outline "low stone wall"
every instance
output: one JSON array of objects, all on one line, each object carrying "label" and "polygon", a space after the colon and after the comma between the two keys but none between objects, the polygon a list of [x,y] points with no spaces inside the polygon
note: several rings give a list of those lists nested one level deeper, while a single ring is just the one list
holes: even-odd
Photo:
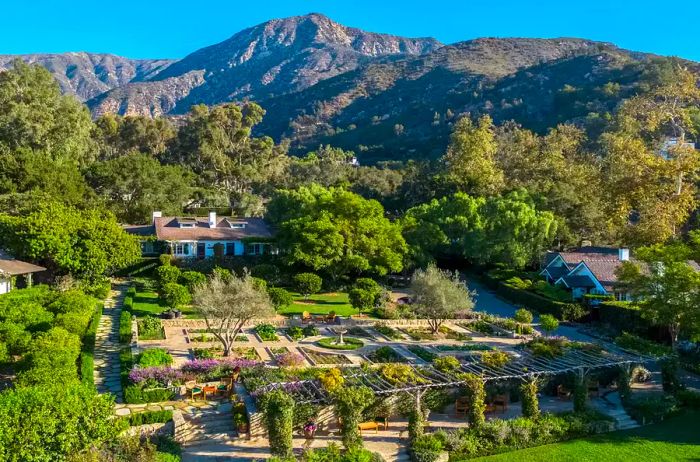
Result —
[{"label": "low stone wall", "polygon": [[173,437],[176,442],[180,443],[184,443],[186,439],[185,440],[184,434],[186,431],[186,423],[181,411],[179,410],[174,410],[173,413],[172,424],[173,422]]},{"label": "low stone wall", "polygon": [[138,435],[144,438],[158,436],[174,436],[174,421],[170,421],[166,423],[161,423],[147,424],[138,426],[130,427],[124,431],[124,435],[131,436]]},{"label": "low stone wall", "polygon": [[[381,323],[393,327],[424,327],[428,326],[428,321],[424,319],[404,319],[386,320],[370,318],[340,318],[339,325],[348,326],[372,326],[377,323]],[[206,329],[206,322],[202,319],[162,319],[161,322],[164,327],[170,327],[190,329]],[[277,327],[287,327],[297,325],[301,325],[301,319],[285,318],[275,318],[269,319],[262,318],[258,319],[252,319],[245,324],[246,328],[262,323],[266,323],[271,324]]]}]

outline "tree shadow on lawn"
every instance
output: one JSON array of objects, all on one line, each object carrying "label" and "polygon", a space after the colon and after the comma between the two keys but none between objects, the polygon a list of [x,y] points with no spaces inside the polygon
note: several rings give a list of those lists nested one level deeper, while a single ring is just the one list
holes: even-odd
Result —
[{"label": "tree shadow on lawn", "polygon": [[[167,306],[161,298],[156,295],[143,295],[138,293],[133,299],[133,303],[132,314],[137,317],[143,317],[149,315],[157,316],[166,310]],[[139,305],[146,305],[154,309],[144,309],[139,307]]]},{"label": "tree shadow on lawn", "polygon": [[589,441],[599,443],[621,444],[647,441],[651,443],[655,441],[681,445],[698,445],[698,457],[690,460],[700,460],[700,429],[697,428],[700,421],[700,412],[686,412],[682,414],[668,419],[660,423],[645,426],[633,429],[619,431],[595,436],[588,439]]}]

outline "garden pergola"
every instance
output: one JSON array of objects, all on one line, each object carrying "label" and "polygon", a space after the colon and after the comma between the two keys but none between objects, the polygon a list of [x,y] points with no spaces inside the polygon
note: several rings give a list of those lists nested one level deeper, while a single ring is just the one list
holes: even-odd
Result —
[{"label": "garden pergola", "polygon": [[[390,381],[377,369],[370,370],[355,368],[351,370],[347,369],[345,375],[345,386],[367,386],[377,395],[389,395],[404,392],[415,394],[418,399],[428,389],[460,387],[465,384],[464,373],[476,374],[486,382],[513,380],[530,380],[545,376],[554,376],[569,373],[585,375],[597,370],[628,365],[641,364],[659,359],[612,347],[600,351],[569,347],[562,355],[550,358],[536,355],[524,349],[513,353],[513,359],[501,367],[495,367],[484,364],[477,355],[461,362],[460,369],[452,372],[442,372],[429,365],[425,366],[409,365],[413,379],[410,383],[395,383]],[[296,403],[330,403],[331,397],[314,379],[301,381],[272,383],[263,388],[267,390],[281,388],[294,395]]]}]

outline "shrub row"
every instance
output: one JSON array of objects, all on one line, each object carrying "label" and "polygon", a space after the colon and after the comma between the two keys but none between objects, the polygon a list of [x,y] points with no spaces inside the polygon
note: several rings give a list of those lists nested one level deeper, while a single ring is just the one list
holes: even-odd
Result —
[{"label": "shrub row", "polygon": [[142,404],[156,402],[169,401],[175,398],[175,392],[173,389],[165,388],[143,389],[137,385],[129,385],[124,388],[124,401],[128,404]]},{"label": "shrub row", "polygon": [[103,305],[98,303],[87,330],[82,340],[82,347],[80,357],[80,373],[82,382],[86,384],[93,385],[94,383],[94,351],[96,338],[96,334],[103,311]]},{"label": "shrub row", "polygon": [[501,281],[494,280],[488,276],[484,275],[485,280],[492,280],[487,285],[496,290],[498,294],[519,306],[525,307],[529,310],[542,314],[551,314],[562,320],[564,308],[571,304],[555,301],[529,291],[513,287]]},{"label": "shrub row", "polygon": [[132,340],[132,317],[130,311],[122,311],[120,316],[119,327],[119,339],[120,343],[125,344],[130,344]]},{"label": "shrub row", "polygon": [[625,331],[637,333],[647,333],[652,326],[651,322],[643,318],[640,309],[635,305],[629,302],[606,301],[599,304],[599,321],[619,331]]},{"label": "shrub row", "polygon": [[161,410],[159,411],[146,411],[132,414],[125,418],[128,420],[129,426],[137,426],[158,423],[166,423],[173,418],[173,410]]}]

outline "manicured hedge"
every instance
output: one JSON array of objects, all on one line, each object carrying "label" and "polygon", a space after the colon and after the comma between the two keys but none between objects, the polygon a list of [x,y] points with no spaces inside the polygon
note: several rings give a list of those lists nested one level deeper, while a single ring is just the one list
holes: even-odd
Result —
[{"label": "manicured hedge", "polygon": [[629,302],[608,301],[599,304],[599,318],[601,322],[621,331],[640,333],[646,333],[652,326],[651,322],[643,318],[641,312],[637,306]]},{"label": "manicured hedge", "polygon": [[498,282],[495,287],[498,294],[519,306],[525,307],[529,310],[542,314],[550,314],[561,319],[563,310],[567,303],[555,301],[526,290],[519,289],[511,286],[503,282]]},{"label": "manicured hedge", "polygon": [[129,295],[127,295],[124,299],[123,303],[122,304],[122,309],[123,311],[132,312],[133,310],[133,296]]},{"label": "manicured hedge", "polygon": [[156,402],[171,401],[175,396],[175,391],[171,389],[158,388],[154,389],[143,389],[139,386],[135,385],[130,385],[124,388],[124,401],[128,404],[140,404]]},{"label": "manicured hedge", "polygon": [[82,348],[80,356],[80,368],[81,379],[84,384],[94,385],[94,351],[96,338],[96,334],[103,311],[103,306],[101,303],[96,306],[95,312],[91,320],[87,330],[82,340]]},{"label": "manicured hedge", "polygon": [[132,317],[130,311],[122,311],[120,315],[119,328],[119,339],[120,343],[125,344],[131,343],[132,339]]},{"label": "manicured hedge", "polygon": [[128,420],[129,426],[137,426],[158,423],[166,423],[173,418],[173,410],[162,410],[160,411],[148,411],[131,414],[126,419]]}]

